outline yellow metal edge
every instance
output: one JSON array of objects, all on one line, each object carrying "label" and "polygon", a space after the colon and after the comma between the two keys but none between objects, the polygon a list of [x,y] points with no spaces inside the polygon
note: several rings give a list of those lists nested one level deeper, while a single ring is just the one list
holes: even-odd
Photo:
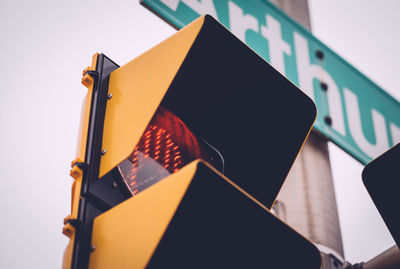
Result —
[{"label": "yellow metal edge", "polygon": [[81,196],[80,197],[82,182],[82,175],[83,177],[82,173],[81,176],[75,180],[72,186],[71,191],[71,218],[73,219],[77,219],[78,215],[79,205],[79,203]]},{"label": "yellow metal edge", "polygon": [[81,196],[80,197],[82,183],[83,171],[75,165],[71,171],[71,175],[74,175],[74,181],[71,188],[71,213],[64,220],[63,234],[69,237],[69,242],[64,251],[63,260],[63,264],[62,269],[71,267],[73,248],[75,239],[75,227],[71,225],[68,221],[70,220],[74,220],[78,218],[79,205]]},{"label": "yellow metal edge", "polygon": [[[67,220],[77,219],[79,206],[83,171],[79,167],[75,165],[78,162],[84,162],[86,152],[86,148],[88,128],[93,88],[93,83],[87,84],[82,78],[82,83],[89,89],[83,101],[81,112],[80,124],[79,126],[77,147],[75,160],[72,162],[70,174],[74,181],[71,187],[71,214],[64,219],[63,233],[69,237],[69,241],[64,251],[62,263],[62,268],[64,269],[71,268],[72,259],[75,236],[75,228]],[[91,66],[84,70],[95,70],[99,53],[95,53],[92,57]]]},{"label": "yellow metal edge", "polygon": [[100,178],[110,171],[114,167],[120,163],[130,155],[135,147],[170,86],[189,51],[197,37],[204,23],[204,15],[164,41],[138,57],[111,73],[109,84],[109,93],[112,97],[107,104],[104,126],[102,148],[107,150],[107,153],[101,157],[99,176]]},{"label": "yellow metal edge", "polygon": [[[180,170],[148,188],[144,191],[120,204],[96,218],[93,225],[92,244],[96,246],[96,250],[92,252],[89,262],[89,268],[145,268],[157,247],[179,205],[197,170],[197,167],[200,161],[194,161]],[[127,260],[126,253],[131,253]]]},{"label": "yellow metal edge", "polygon": [[[78,140],[76,152],[76,158],[78,158],[83,161],[85,158],[88,129],[89,119],[91,107],[91,102],[93,90],[93,82],[85,85],[85,77],[83,77],[82,82],[88,89],[87,93],[83,101],[82,105],[80,122],[78,134]],[[96,70],[97,60],[99,53],[95,53],[92,58],[92,62],[90,67],[87,68],[83,71],[90,70]]]},{"label": "yellow metal edge", "polygon": [[62,269],[70,269],[71,267],[73,251],[74,242],[75,238],[75,234],[74,233],[71,237],[69,242],[67,246],[64,251],[62,263]]}]

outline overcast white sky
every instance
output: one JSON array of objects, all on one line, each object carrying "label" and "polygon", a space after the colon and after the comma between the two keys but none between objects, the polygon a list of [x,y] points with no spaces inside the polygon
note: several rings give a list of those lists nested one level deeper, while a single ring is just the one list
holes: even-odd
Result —
[{"label": "overcast white sky", "polygon": [[[86,89],[80,84],[81,71],[90,64],[92,53],[103,52],[121,65],[158,43],[175,32],[172,28],[139,4],[139,0],[106,1],[85,0],[57,1],[1,0],[0,5],[0,50],[2,54],[0,62],[1,93],[0,104],[0,123],[2,127],[0,135],[0,198],[1,210],[0,233],[0,268],[59,268],[67,239],[61,232],[63,218],[69,214],[70,190],[69,163],[74,159],[81,104]],[[400,59],[400,24],[398,20],[400,2],[396,0],[373,1],[336,0],[310,0],[313,33],[334,50],[393,95],[400,99],[398,63]],[[337,148],[331,145],[331,156],[346,256],[352,262],[367,260],[394,244],[362,185],[360,175],[362,166]]]},{"label": "overcast white sky", "polygon": [[[397,99],[400,100],[400,79],[398,65],[400,58],[400,39],[397,33],[400,33],[400,23],[398,19],[398,13],[400,9],[400,1],[394,0],[375,1],[369,0],[349,0],[333,1],[309,0],[313,33],[322,41]],[[329,146],[333,172],[346,259],[355,262],[368,260],[394,244],[393,240],[365,189],[361,181],[361,173],[363,166],[354,160],[348,155],[333,145]]]}]

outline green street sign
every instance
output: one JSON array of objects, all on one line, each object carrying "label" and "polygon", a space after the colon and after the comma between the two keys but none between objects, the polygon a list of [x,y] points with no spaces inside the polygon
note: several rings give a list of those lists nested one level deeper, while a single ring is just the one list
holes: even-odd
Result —
[{"label": "green street sign", "polygon": [[400,103],[317,39],[307,30],[295,22],[267,0],[141,0],[142,4],[179,30],[203,14],[209,14],[218,20],[249,46],[314,100],[318,109],[318,115],[314,129],[335,143],[363,164],[367,163],[400,141]]}]

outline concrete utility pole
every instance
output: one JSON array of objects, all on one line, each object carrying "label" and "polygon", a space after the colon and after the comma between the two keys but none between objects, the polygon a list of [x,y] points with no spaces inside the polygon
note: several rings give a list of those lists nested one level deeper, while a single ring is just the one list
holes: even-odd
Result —
[{"label": "concrete utility pole", "polygon": [[[322,269],[333,268],[341,268],[340,263],[328,254],[333,254],[339,261],[343,262],[344,256],[335,195],[328,150],[327,140],[314,132],[312,132],[292,168],[278,196],[275,211],[280,218],[314,243],[315,243],[322,253],[323,263]],[[308,6],[307,0],[269,0],[295,20],[306,28],[311,30]]]}]

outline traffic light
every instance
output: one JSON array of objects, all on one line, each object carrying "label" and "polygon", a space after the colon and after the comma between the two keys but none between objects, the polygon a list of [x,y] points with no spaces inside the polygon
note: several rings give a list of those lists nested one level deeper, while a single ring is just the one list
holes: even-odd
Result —
[{"label": "traffic light", "polygon": [[363,169],[362,176],[363,182],[369,194],[388,228],[398,247],[400,247],[400,217],[398,213],[398,206],[400,203],[399,189],[400,183],[400,171],[399,167],[400,155],[400,144],[396,145],[377,158],[372,161]]},{"label": "traffic light", "polygon": [[294,85],[210,16],[203,16],[157,46],[121,67],[102,54],[93,56],[92,66],[84,71],[83,84],[89,88],[84,104],[77,158],[73,163],[71,174],[75,180],[72,193],[72,213],[65,221],[64,233],[71,237],[64,255],[64,268],[144,268],[173,267],[177,268],[210,267],[249,267],[294,268],[320,268],[320,257],[318,251],[311,243],[272,215],[269,211],[295,158],[309,133],[316,116],[316,108],[312,101]]}]

